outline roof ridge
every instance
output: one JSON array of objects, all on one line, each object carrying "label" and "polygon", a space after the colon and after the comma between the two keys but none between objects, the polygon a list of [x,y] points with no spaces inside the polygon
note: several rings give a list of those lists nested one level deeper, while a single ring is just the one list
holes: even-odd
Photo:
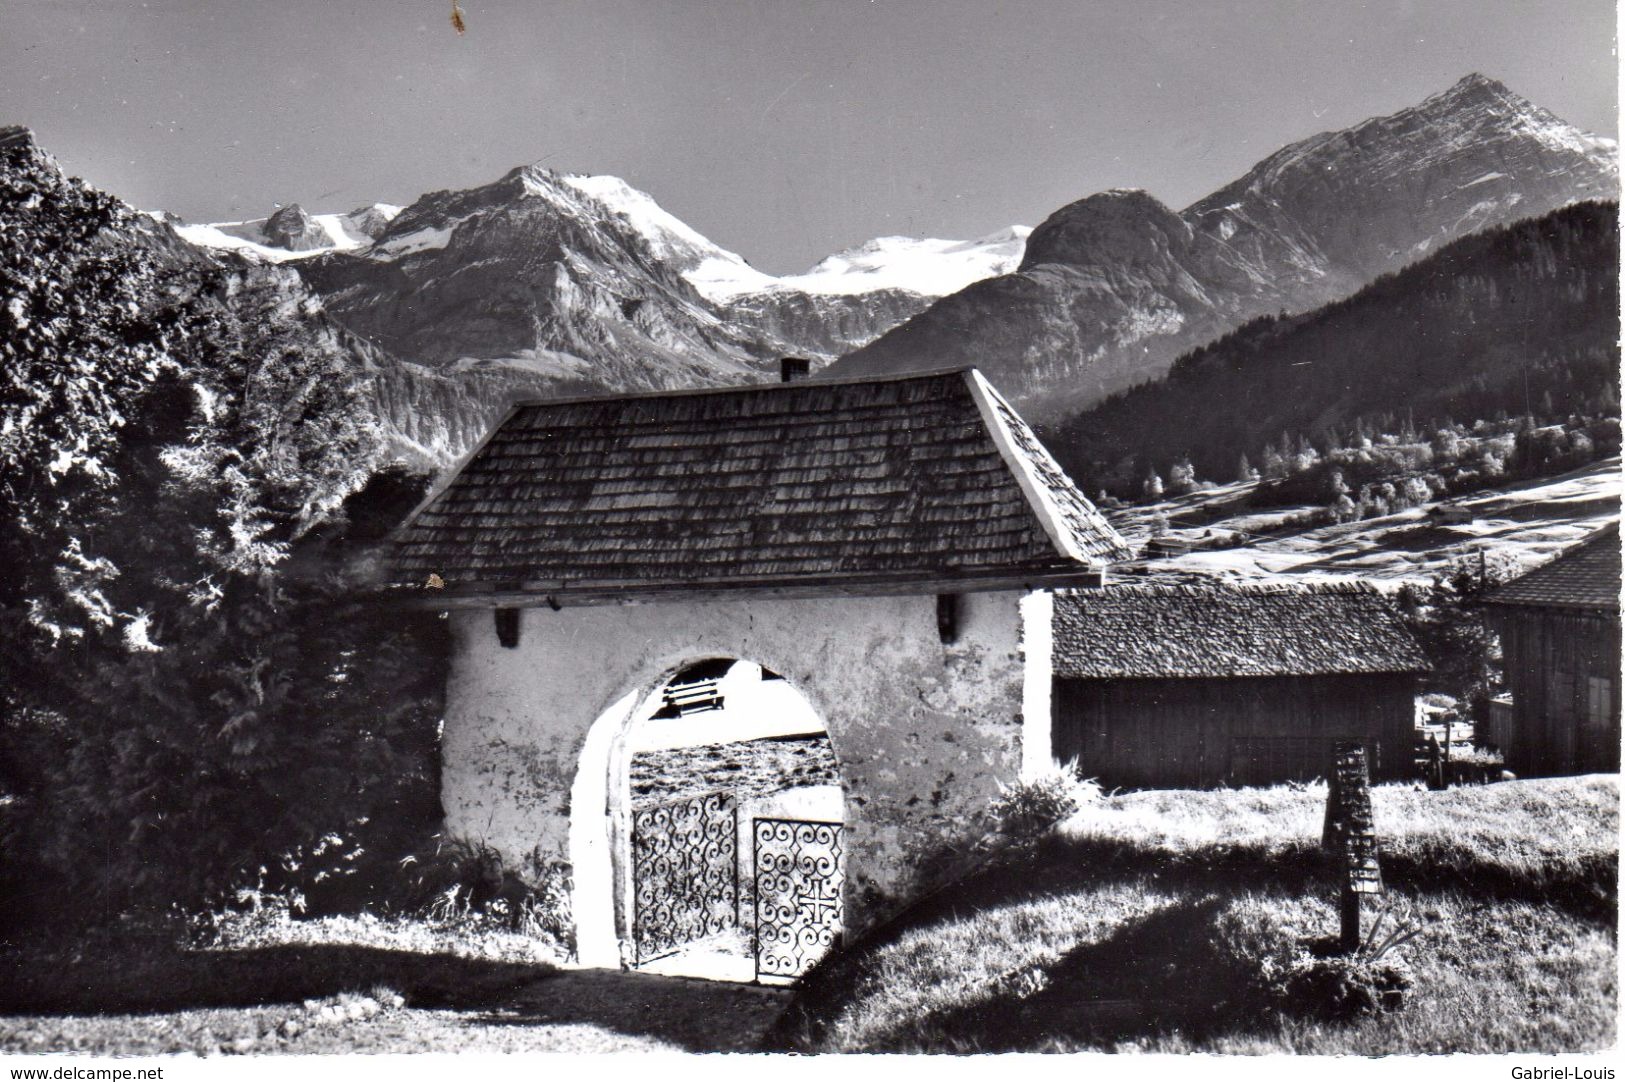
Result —
[{"label": "roof ridge", "polygon": [[994,400],[1003,400],[989,382],[974,369],[967,369],[962,376],[963,382],[977,409],[989,438],[1014,477],[1032,512],[1061,557],[1095,563],[1076,542],[1062,520],[1053,496],[1034,471],[1033,465],[1015,443],[1016,436],[994,405]]},{"label": "roof ridge", "polygon": [[1482,599],[1484,604],[1619,611],[1619,562],[1620,558],[1619,523],[1617,517],[1579,540],[1568,545],[1557,554],[1489,591]]},{"label": "roof ridge", "polygon": [[963,365],[953,367],[838,379],[822,377],[818,372],[805,378],[791,381],[765,380],[759,383],[730,384],[711,387],[662,389],[649,391],[615,392],[552,398],[529,398],[516,400],[511,404],[514,410],[529,408],[690,397],[713,396],[734,393],[764,393],[804,389],[811,385],[830,387],[929,380],[963,374],[975,370],[974,366]]}]

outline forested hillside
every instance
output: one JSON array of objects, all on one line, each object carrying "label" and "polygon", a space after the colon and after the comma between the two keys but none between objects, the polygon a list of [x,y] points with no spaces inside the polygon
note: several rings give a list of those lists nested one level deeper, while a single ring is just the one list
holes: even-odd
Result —
[{"label": "forested hillside", "polygon": [[1293,470],[1279,465],[1294,456],[1314,458],[1383,433],[1432,433],[1495,418],[1532,417],[1534,427],[1619,415],[1618,204],[1592,201],[1461,240],[1403,271],[1382,278],[1348,299],[1297,317],[1263,317],[1177,361],[1167,377],[1126,391],[1044,433],[1050,446],[1073,477],[1089,489],[1138,496],[1154,475],[1226,481],[1254,468],[1281,476]]}]

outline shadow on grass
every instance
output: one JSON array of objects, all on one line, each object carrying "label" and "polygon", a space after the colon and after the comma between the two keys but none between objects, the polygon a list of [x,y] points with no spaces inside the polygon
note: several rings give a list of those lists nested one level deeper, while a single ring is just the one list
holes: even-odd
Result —
[{"label": "shadow on grass", "polygon": [[192,950],[155,942],[122,945],[92,940],[78,948],[0,950],[0,1011],[19,1014],[112,1014],[222,1007],[246,1007],[287,1003],[386,986],[404,995],[415,1006],[468,1006],[496,1000],[524,985],[558,972],[554,967],[463,958],[451,955],[344,945],[277,946],[246,949]]},{"label": "shadow on grass", "polygon": [[730,983],[628,972],[576,970],[558,973],[522,988],[502,1005],[503,1010],[469,1019],[472,1024],[524,1027],[531,1026],[585,1024],[631,1035],[648,1036],[693,1052],[759,1051],[762,1034],[774,1024],[784,1009],[788,991]]},{"label": "shadow on grass", "polygon": [[[1333,858],[1319,846],[1304,842],[1271,848],[1247,845],[1212,845],[1193,853],[1176,853],[1109,838],[1050,838],[1023,855],[996,863],[912,906],[862,938],[855,946],[860,951],[876,948],[921,925],[999,907],[1033,896],[1094,888],[1153,877],[1160,884],[1192,894],[1233,893],[1239,888],[1260,892],[1336,896]],[[1555,907],[1582,919],[1613,928],[1618,911],[1618,856],[1577,857],[1569,867],[1516,867],[1457,846],[1443,846],[1411,852],[1382,852],[1381,865],[1386,885],[1416,893],[1451,892],[1486,901],[1518,901]]]},{"label": "shadow on grass", "polygon": [[0,950],[0,1014],[34,1017],[142,1014],[273,1006],[386,987],[403,995],[410,1008],[458,1012],[447,1024],[467,1027],[584,1025],[627,1036],[649,1037],[693,1052],[751,1050],[782,1010],[785,992],[637,973],[561,970],[551,966],[472,959],[449,955],[344,945],[279,946],[244,949],[190,950],[159,943],[114,945],[103,948]]},{"label": "shadow on grass", "polygon": [[924,1033],[915,1018],[872,1041],[877,1050],[929,1047],[970,1052],[1031,1050],[1046,1046],[1111,1048],[1123,1043],[1175,1033],[1192,1040],[1256,1024],[1266,1004],[1258,983],[1257,967],[1224,946],[1216,924],[1224,903],[1215,897],[1169,905],[1120,927],[1108,939],[1078,947],[1023,981],[1019,975],[985,999],[932,1017]]},{"label": "shadow on grass", "polygon": [[1468,539],[1466,535],[1449,527],[1429,522],[1424,522],[1417,525],[1392,529],[1382,535],[1382,548],[1391,551],[1402,551],[1414,553],[1439,553]]},{"label": "shadow on grass", "polygon": [[[1334,863],[1325,850],[1305,842],[1269,849],[1248,845],[1212,846],[1189,855],[1153,850],[1120,840],[1087,838],[1050,840],[1033,854],[1023,869],[1023,884],[1030,873],[1046,880],[1048,890],[1084,887],[1152,874],[1164,882],[1198,891],[1232,891],[1239,885],[1249,889],[1332,895],[1335,888]],[[1419,894],[1452,892],[1483,901],[1514,902],[1553,906],[1577,918],[1613,928],[1618,906],[1618,854],[1576,856],[1567,866],[1546,863],[1522,865],[1479,854],[1463,846],[1440,844],[1380,853],[1385,885]],[[974,897],[985,897],[990,904],[1004,904],[1014,895],[998,888],[999,875],[982,875],[964,885]]]}]

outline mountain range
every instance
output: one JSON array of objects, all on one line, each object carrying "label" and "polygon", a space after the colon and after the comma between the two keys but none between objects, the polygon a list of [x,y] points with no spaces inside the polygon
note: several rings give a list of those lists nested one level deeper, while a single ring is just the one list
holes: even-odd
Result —
[{"label": "mountain range", "polygon": [[613,176],[582,176],[526,165],[479,189],[429,193],[405,208],[378,203],[346,214],[309,215],[295,203],[278,208],[268,219],[176,227],[191,242],[276,262],[301,261],[300,272],[325,295],[338,316],[384,349],[433,368],[511,367],[559,384],[559,390],[632,390],[749,379],[783,354],[805,355],[820,364],[856,348],[929,303],[980,278],[1015,269],[1030,230],[1019,225],[973,241],[882,237],[832,255],[804,274],[778,277],[762,273],[664,210],[653,198]]},{"label": "mountain range", "polygon": [[808,356],[824,374],[855,376],[975,364],[1034,420],[1057,423],[1120,389],[1161,377],[1177,357],[1263,314],[1306,312],[1341,298],[1457,239],[1579,201],[1617,197],[1616,145],[1578,130],[1487,77],[1472,75],[1416,106],[1287,146],[1213,194],[1177,213],[1143,191],[1113,189],[1059,208],[1036,228],[1010,227],[972,241],[878,238],[829,257],[803,274],[775,278],[712,242],[623,180],[523,166],[480,188],[428,193],[404,208],[378,202],[347,213],[311,213],[291,203],[256,221],[189,225],[162,213],[146,215],[140,243],[176,260],[272,272],[316,337],[354,354],[374,375],[376,409],[401,458],[425,466],[443,466],[470,447],[510,402],[522,398],[716,385],[773,378],[779,356]]},{"label": "mountain range", "polygon": [[1118,190],[1093,195],[1061,208],[1033,230],[1018,270],[973,283],[835,363],[829,373],[856,376],[974,363],[1031,417],[1043,421],[1076,412],[1116,390],[1162,375],[1179,355],[1265,313],[1305,311],[1335,300],[1461,236],[1549,211],[1578,200],[1618,197],[1617,145],[1573,127],[1491,79],[1475,73],[1416,106],[1292,144],[1271,155],[1235,181],[1177,213],[1141,190]]},{"label": "mountain range", "polygon": [[196,225],[170,220],[179,236],[212,252],[291,266],[321,295],[327,312],[391,362],[379,365],[380,404],[407,457],[441,464],[461,453],[510,402],[523,398],[753,382],[770,376],[781,356],[801,356],[823,365],[973,280],[1012,269],[1019,263],[1028,229],[1017,225],[972,242],[884,236],[835,254],[802,275],[773,277],[715,244],[617,177],[573,175],[527,165],[475,190],[431,192],[404,208],[379,203],[345,214],[309,214],[294,203],[262,220]]}]

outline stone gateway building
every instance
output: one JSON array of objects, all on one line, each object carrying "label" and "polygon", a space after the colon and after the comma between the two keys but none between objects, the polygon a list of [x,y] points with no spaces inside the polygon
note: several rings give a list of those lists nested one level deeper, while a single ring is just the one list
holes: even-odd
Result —
[{"label": "stone gateway building", "polygon": [[[977,372],[968,369],[880,380],[794,383],[518,405],[397,533],[390,565],[393,588],[418,604],[450,612],[454,645],[443,744],[443,802],[449,832],[494,847],[514,869],[570,871],[578,955],[584,964],[616,966],[643,958],[641,921],[674,921],[670,908],[709,891],[694,928],[728,921],[727,908],[750,909],[750,884],[732,886],[745,857],[692,856],[708,868],[683,881],[669,850],[704,836],[712,846],[752,845],[749,823],[718,833],[708,823],[737,806],[725,793],[657,812],[659,838],[635,839],[628,782],[629,730],[657,704],[685,702],[663,688],[720,660],[746,662],[797,691],[826,731],[839,779],[838,814],[822,825],[850,930],[911,895],[925,863],[959,838],[1004,785],[1050,766],[1050,587],[1098,583],[1104,563],[1128,556],[1122,540],[1066,478],[1022,420]],[[643,882],[641,869],[658,865],[664,880]],[[761,921],[774,915],[756,895]]]},{"label": "stone gateway building", "polygon": [[1055,642],[1054,748],[1056,757],[1112,788],[1177,788],[1269,784],[1326,776],[1334,741],[1353,738],[1365,744],[1373,776],[1391,778],[1411,773],[1417,675],[1429,665],[1393,603],[1366,584],[1126,586],[1059,595],[1054,602]]}]

